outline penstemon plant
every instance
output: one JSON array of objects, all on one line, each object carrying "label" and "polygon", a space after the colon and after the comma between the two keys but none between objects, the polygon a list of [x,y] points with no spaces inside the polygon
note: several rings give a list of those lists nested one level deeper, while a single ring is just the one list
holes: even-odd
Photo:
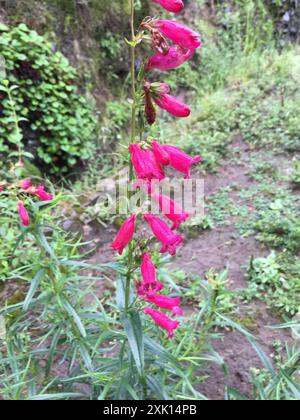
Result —
[{"label": "penstemon plant", "polygon": [[[172,338],[181,321],[175,318],[183,315],[179,297],[173,297],[160,293],[165,287],[158,279],[155,266],[152,260],[150,246],[152,240],[134,241],[134,235],[139,223],[143,221],[148,222],[153,234],[162,245],[160,252],[175,255],[177,249],[183,242],[184,238],[175,231],[191,216],[179,207],[174,201],[158,192],[160,182],[166,178],[165,167],[169,166],[189,178],[192,165],[201,161],[201,156],[191,157],[173,145],[161,144],[147,136],[146,123],[150,126],[155,123],[157,117],[155,105],[178,118],[188,117],[191,112],[189,107],[171,95],[169,86],[165,83],[150,81],[153,69],[166,70],[175,69],[192,57],[201,44],[200,35],[181,23],[173,20],[162,20],[146,17],[135,31],[135,0],[130,0],[131,16],[131,40],[127,40],[131,53],[132,112],[131,125],[131,143],[129,147],[131,165],[130,170],[130,181],[135,181],[134,187],[145,190],[150,201],[154,200],[159,206],[165,217],[174,224],[171,228],[163,219],[149,212],[143,215],[142,208],[134,210],[124,222],[112,245],[113,249],[123,256],[123,271],[118,286],[119,308],[133,357],[140,375],[141,383],[146,384],[144,368],[144,338],[140,316],[141,310],[152,319],[158,326],[167,331],[168,338]],[[143,42],[149,42],[157,52],[136,71],[136,48]],[[181,0],[152,0],[174,14],[180,12],[184,6]],[[142,278],[134,284],[134,277],[140,270]]]}]

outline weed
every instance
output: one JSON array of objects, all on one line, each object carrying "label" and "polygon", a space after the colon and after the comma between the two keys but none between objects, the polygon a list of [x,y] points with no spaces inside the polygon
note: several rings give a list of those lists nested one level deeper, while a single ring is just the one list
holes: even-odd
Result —
[{"label": "weed", "polygon": [[290,254],[286,253],[277,254],[273,251],[267,258],[258,258],[251,260],[248,272],[249,287],[246,291],[247,298],[259,298],[267,302],[268,307],[278,312],[284,316],[292,317],[298,313],[300,308],[300,262],[299,258],[293,258]]}]

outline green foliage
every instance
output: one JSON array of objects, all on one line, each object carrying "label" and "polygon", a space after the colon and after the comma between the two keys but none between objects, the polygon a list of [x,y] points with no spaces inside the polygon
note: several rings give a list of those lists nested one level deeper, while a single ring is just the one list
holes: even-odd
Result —
[{"label": "green foliage", "polygon": [[292,181],[296,187],[299,188],[300,186],[300,162],[295,161],[293,163]]},{"label": "green foliage", "polygon": [[211,219],[212,219],[215,224],[220,225],[232,225],[232,217],[248,218],[248,208],[245,206],[237,205],[234,200],[230,197],[230,193],[234,192],[234,185],[223,188],[221,188],[215,193],[210,196],[207,201],[207,210]]},{"label": "green foliage", "polygon": [[227,155],[228,151],[227,147],[230,143],[232,130],[234,123],[234,114],[232,111],[231,104],[233,107],[234,96],[232,97],[223,91],[204,96],[195,102],[192,115],[188,121],[178,121],[169,124],[167,128],[164,128],[159,124],[153,128],[150,134],[154,137],[159,138],[168,143],[172,142],[182,148],[188,153],[194,155],[199,155],[199,150],[203,158],[202,166],[209,172],[214,172],[219,164]]},{"label": "green foliage", "polygon": [[[0,267],[0,281],[5,281],[18,278],[22,279],[23,270],[28,270],[29,275],[35,272],[36,265],[40,263],[41,254],[36,246],[34,235],[25,235],[19,220],[17,209],[17,197],[11,193],[2,192],[0,195],[0,207],[1,221],[0,234],[1,244]],[[63,246],[63,242],[66,241],[66,248],[68,243],[67,236],[59,229],[53,230],[53,247],[57,250]],[[46,206],[40,210],[39,221],[41,224],[46,218],[50,226],[54,226],[57,222],[57,218],[51,215],[48,208],[52,208],[53,204],[49,205]],[[32,206],[32,211],[36,211],[36,208],[30,200],[30,206]]]},{"label": "green foliage", "polygon": [[[300,97],[297,85],[297,74],[299,70],[299,53],[298,49],[287,50],[280,54],[272,47],[266,52],[255,50],[247,55],[236,49],[233,55],[229,47],[219,47],[214,44],[214,36],[210,39],[210,28],[206,29],[209,42],[197,55],[197,60],[202,60],[198,70],[191,71],[191,65],[181,68],[187,75],[187,84],[194,88],[194,101],[192,107],[192,116],[186,121],[177,121],[166,129],[159,125],[151,130],[152,137],[160,137],[163,141],[176,143],[189,153],[198,154],[200,149],[203,159],[202,166],[211,173],[221,164],[223,159],[231,155],[230,145],[234,136],[238,135],[254,149],[271,148],[278,153],[299,151],[299,141],[298,128],[300,124],[298,109],[300,105]],[[176,86],[176,78],[174,73],[168,78]],[[180,80],[177,86],[185,88]]]},{"label": "green foliage", "polygon": [[[300,106],[300,97],[298,93],[287,95],[288,90],[290,86],[283,82],[282,87],[274,77],[273,84],[269,81],[268,85],[254,86],[248,84],[237,112],[237,119],[239,122],[239,129],[246,141],[259,147],[268,146],[282,147],[286,150],[292,151],[299,149],[299,138],[298,134],[299,120],[298,115],[294,112]],[[272,95],[268,94],[272,89]],[[294,90],[295,88],[295,80],[294,82]]]},{"label": "green foliage", "polygon": [[[276,166],[276,162],[273,162],[265,159],[261,160],[259,158],[255,158],[257,159],[254,159],[253,166],[249,172],[249,174],[253,180],[263,183],[266,182],[266,183],[272,180],[277,181],[280,177],[278,167]],[[271,160],[272,156],[270,156]]]},{"label": "green foliage", "polygon": [[[136,400],[146,398],[161,400],[176,399],[206,399],[194,386],[197,375],[194,366],[205,368],[207,356],[200,355],[211,351],[210,361],[223,366],[223,362],[210,347],[210,330],[215,322],[214,311],[219,310],[221,314],[223,306],[221,297],[224,287],[224,278],[213,282],[210,287],[203,289],[203,309],[200,315],[196,313],[190,318],[187,327],[178,333],[176,341],[167,341],[163,334],[158,343],[151,338],[158,334],[154,324],[147,321],[140,307],[137,312],[124,312],[124,293],[122,277],[127,270],[124,258],[113,264],[92,265],[84,262],[78,252],[81,243],[68,241],[61,231],[63,248],[55,247],[57,238],[55,231],[43,231],[44,239],[40,243],[41,247],[36,249],[37,257],[34,262],[14,271],[14,281],[23,282],[25,294],[22,298],[1,308],[0,317],[5,317],[6,329],[0,359],[1,397],[10,400],[53,400],[63,399],[104,400],[113,399]],[[112,285],[118,271],[121,275],[117,288],[117,304],[106,294],[99,298],[92,292],[99,281]],[[160,263],[159,277],[166,284],[174,282],[171,276]],[[64,366],[67,375],[57,375],[57,369]],[[119,311],[126,330],[120,328]],[[141,333],[142,321],[145,334]],[[49,254],[49,249],[53,250],[54,255]],[[144,373],[144,362],[148,369]],[[130,351],[127,343],[127,336],[129,340]],[[79,393],[78,386],[82,389]]]},{"label": "green foliage", "polygon": [[260,49],[267,45],[269,46],[273,39],[273,33],[274,31],[273,22],[264,1],[260,0],[236,0],[232,2],[224,2],[223,6],[219,10],[219,21],[225,30],[224,34],[227,44],[242,47],[246,53],[249,53],[256,49]]},{"label": "green foliage", "polygon": [[299,7],[298,3],[293,0],[267,0],[266,2],[268,9],[270,13],[273,18],[276,28],[275,37],[279,41],[280,45],[285,45],[292,41],[296,41],[299,39],[300,31],[300,18]]},{"label": "green foliage", "polygon": [[272,183],[266,182],[248,189],[249,190],[242,190],[239,194],[241,198],[250,200],[251,205],[256,210],[251,213],[250,217],[242,218],[239,226],[242,233],[254,233],[259,240],[273,249],[285,249],[297,253],[299,249],[299,213],[300,203],[298,195],[293,195],[291,190],[287,189],[283,189]]},{"label": "green foliage", "polygon": [[[262,369],[251,368],[251,376],[252,390],[251,399],[258,401],[295,401],[299,400],[300,394],[299,369],[299,337],[300,325],[299,320],[276,326],[276,330],[280,332],[284,330],[290,331],[296,339],[293,344],[279,342],[277,341],[273,343],[274,355],[272,359],[267,355],[248,331],[227,319],[227,324],[238,329],[250,343],[254,349],[261,362]],[[232,400],[248,400],[248,396],[241,394],[239,390],[228,388],[227,399]]]},{"label": "green foliage", "polygon": [[282,201],[278,200],[268,206],[269,208],[260,212],[257,217],[257,220],[254,224],[254,230],[258,233],[257,238],[271,247],[276,248],[286,249],[294,252],[298,252],[300,248],[300,229],[299,210],[293,210],[293,208],[286,207]]},{"label": "green foliage", "polygon": [[84,182],[85,181],[87,183],[88,187],[93,189],[99,180],[99,168],[101,168],[101,173],[106,176],[116,173],[118,169],[122,169],[125,161],[127,162],[128,157],[125,153],[127,150],[128,135],[126,129],[130,113],[129,102],[124,99],[119,101],[108,101],[106,105],[106,111],[100,125],[94,155],[89,161]]},{"label": "green foliage", "polygon": [[251,261],[248,272],[249,287],[246,291],[246,297],[259,298],[267,302],[270,309],[277,311],[282,315],[293,317],[300,311],[300,258],[294,258],[287,253],[277,254],[273,251],[267,258],[257,258]]},{"label": "green foliage", "polygon": [[[18,89],[13,91],[13,98],[16,105],[16,113],[24,120],[21,125],[22,132],[26,149],[37,154],[38,159],[52,172],[65,172],[80,160],[86,160],[91,156],[92,150],[93,131],[95,127],[95,120],[91,108],[80,94],[76,85],[77,74],[68,61],[60,52],[53,52],[53,46],[34,31],[22,24],[11,29],[1,29],[0,36],[1,54],[5,60],[6,65],[7,79],[13,84],[17,85]],[[9,148],[8,140],[12,133],[13,128],[9,121],[11,116],[8,98],[2,93],[0,109],[0,151],[3,157],[7,155]]]},{"label": "green foliage", "polygon": [[207,216],[195,216],[188,219],[184,224],[181,229],[184,233],[184,234],[190,238],[195,238],[199,236],[203,231],[210,230],[214,228],[214,224],[210,216],[209,215]]},{"label": "green foliage", "polygon": [[10,132],[7,137],[7,141],[17,150],[14,150],[8,154],[8,157],[15,161],[17,157],[19,162],[24,158],[32,158],[33,156],[27,152],[28,153],[24,152],[23,147],[23,135],[20,128],[20,125],[25,119],[18,116],[16,111],[17,105],[13,98],[13,91],[19,88],[16,86],[9,86],[9,82],[6,80],[4,80],[3,85],[0,85],[0,92],[7,97],[7,110],[8,116],[6,119],[6,124],[11,126]]},{"label": "green foliage", "polygon": [[198,276],[186,277],[187,289],[185,293],[185,298],[191,305],[191,303],[195,306],[199,306],[200,310],[206,309],[208,300],[211,302],[210,311],[211,322],[216,320],[221,321],[217,316],[216,313],[228,316],[233,314],[235,312],[236,304],[234,298],[234,293],[228,290],[228,270],[219,273],[212,269],[208,272],[206,274],[204,279]]},{"label": "green foliage", "polygon": [[115,33],[109,32],[105,34],[105,36],[101,39],[100,43],[101,53],[105,59],[108,59],[113,60],[119,57],[120,53],[122,49],[122,43],[121,45],[119,41],[120,41],[118,36]]},{"label": "green foliage", "polygon": [[[225,158],[232,158],[232,164],[246,164],[239,160],[243,152],[231,149],[233,135],[240,133],[253,153],[249,175],[257,184],[240,191],[236,184],[220,189],[207,200],[208,216],[191,218],[183,229],[187,235],[197,235],[218,225],[235,225],[239,230],[236,234],[255,234],[262,243],[282,252],[251,260],[249,271],[249,287],[244,291],[232,292],[227,290],[227,271],[219,273],[211,269],[204,278],[180,272],[170,274],[158,254],[154,256],[159,279],[177,295],[184,294],[185,316],[174,340],[168,340],[143,313],[143,304],[138,300],[128,311],[124,311],[125,289],[124,284],[128,269],[127,253],[115,263],[93,265],[86,261],[83,244],[57,227],[61,219],[51,215],[52,204],[30,206],[30,214],[36,222],[27,230],[19,226],[15,198],[0,193],[0,236],[1,242],[0,279],[18,289],[18,293],[7,296],[0,310],[0,392],[2,398],[10,400],[56,400],[61,399],[124,400],[153,399],[161,400],[206,399],[198,390],[199,382],[205,387],[209,362],[222,367],[227,384],[228,367],[213,348],[213,340],[220,337],[222,331],[235,330],[243,334],[255,350],[263,365],[263,370],[253,370],[253,400],[299,399],[299,346],[297,341],[282,354],[283,343],[273,363],[263,351],[251,334],[228,317],[238,318],[239,296],[249,299],[258,298],[266,302],[271,311],[290,318],[299,312],[300,279],[299,246],[300,241],[299,198],[282,181],[276,153],[296,151],[299,146],[299,93],[297,89],[297,62],[299,55],[296,49],[279,54],[274,50],[263,53],[263,47],[271,45],[272,22],[266,14],[267,6],[259,0],[231,1],[231,7],[220,18],[226,30],[219,30],[202,21],[198,26],[204,29],[204,48],[194,63],[183,66],[178,73],[168,72],[168,81],[174,89],[194,88],[194,113],[189,120],[173,123],[168,130],[157,124],[151,134],[182,147],[191,154],[203,154],[205,170],[215,171]],[[13,110],[29,121],[20,121],[27,148],[32,149],[28,141],[28,128],[37,135],[39,157],[47,163],[58,157],[57,166],[64,160],[63,169],[73,165],[79,156],[88,156],[80,141],[91,138],[92,119],[85,102],[79,99],[74,83],[75,73],[60,55],[50,55],[49,46],[36,34],[22,26],[9,31],[1,26],[1,38],[22,44],[29,40],[29,45],[15,58],[16,51],[2,45],[8,57],[10,81],[20,87],[13,91],[14,108],[5,97],[4,129],[10,130],[2,145],[2,153],[8,153],[8,144],[14,144],[13,126],[9,120]],[[128,107],[124,91],[124,102],[109,101],[100,132],[96,155],[90,162],[90,185],[96,186],[99,176],[98,168],[116,167],[124,162],[124,151],[113,147],[121,141],[126,147]],[[118,40],[111,27],[101,38],[101,61],[111,63],[112,67],[104,67],[112,84],[116,79],[113,68],[120,51]],[[85,220],[102,222],[109,219],[108,207],[85,206],[79,181],[73,189],[73,195],[68,199],[79,212],[86,211]],[[41,90],[41,83],[34,78],[27,79],[16,77],[15,72],[23,70],[24,55],[32,56],[43,57],[30,68],[32,75],[43,74],[50,86],[48,91]],[[110,2],[90,2],[94,11],[128,13],[128,1],[114,0]],[[250,395],[245,395],[225,385],[224,393],[227,400],[249,399]],[[80,123],[77,128],[63,125],[70,117],[65,108],[79,114]],[[75,15],[77,2],[56,1],[59,7]],[[299,168],[295,162],[293,174],[287,179],[297,185]],[[44,127],[51,127],[51,143],[45,140]],[[31,112],[50,108],[49,114],[32,116]],[[134,280],[140,276],[140,271],[129,272]],[[140,254],[134,252],[134,260],[139,263]],[[29,95],[30,103],[24,102],[24,94]],[[48,100],[53,95],[59,106]],[[57,72],[65,85],[55,79]],[[65,135],[62,131],[71,133],[64,144]],[[109,157],[103,158],[103,150],[109,152]],[[50,116],[57,118],[54,122],[46,118]],[[110,297],[117,293],[117,302]],[[62,94],[66,91],[70,102]],[[296,328],[294,324],[282,328]]]}]

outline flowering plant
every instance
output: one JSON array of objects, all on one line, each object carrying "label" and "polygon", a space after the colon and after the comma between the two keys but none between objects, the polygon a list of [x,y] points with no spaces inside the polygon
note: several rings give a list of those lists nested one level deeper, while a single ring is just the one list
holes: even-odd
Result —
[{"label": "flowering plant", "polygon": [[[166,170],[168,165],[189,179],[192,166],[202,161],[200,156],[191,157],[172,144],[163,144],[147,136],[146,127],[155,123],[157,116],[156,106],[178,118],[187,118],[191,112],[190,107],[170,94],[170,87],[164,82],[151,81],[154,69],[165,71],[175,69],[194,56],[195,52],[201,45],[200,35],[185,25],[174,20],[161,20],[154,18],[145,18],[136,32],[135,27],[135,9],[134,0],[130,0],[131,8],[131,40],[127,41],[131,51],[132,112],[131,127],[131,142],[129,149],[131,166],[130,181],[134,181],[134,174],[137,178],[136,188],[144,187],[149,199],[156,202],[166,218],[173,223],[170,227],[168,222],[149,212],[142,217],[142,210],[138,209],[127,216],[112,245],[113,249],[123,256],[126,273],[119,283],[118,295],[125,297],[119,304],[123,322],[131,350],[142,379],[144,378],[143,351],[143,335],[140,311],[142,306],[144,314],[151,317],[155,324],[166,331],[168,338],[172,338],[180,323],[177,318],[183,316],[180,297],[164,294],[165,285],[158,280],[156,268],[151,255],[150,241],[136,241],[134,237],[140,223],[147,221],[153,235],[161,244],[160,254],[169,253],[172,257],[185,239],[175,231],[191,216],[171,199],[157,191],[160,182],[166,178]],[[143,42],[149,42],[156,51],[152,57],[144,63],[136,74],[135,49]],[[177,13],[184,8],[182,0],[152,0],[171,12]],[[141,279],[133,280],[140,271]],[[133,295],[137,295],[137,301]]]},{"label": "flowering plant", "polygon": [[10,153],[11,158],[17,159],[15,164],[13,164],[9,172],[10,182],[5,181],[0,181],[0,193],[4,193],[15,201],[17,210],[20,218],[21,224],[27,229],[30,225],[30,216],[27,209],[24,204],[24,200],[29,206],[32,202],[32,199],[37,199],[42,202],[48,202],[53,200],[54,195],[47,192],[45,185],[34,185],[32,181],[28,179],[21,179],[24,172],[24,159],[28,157],[32,157],[32,155],[24,150],[23,141],[22,143],[23,137],[20,127],[20,123],[25,119],[19,118],[17,116],[15,100],[13,99],[12,92],[17,89],[17,86],[10,86],[8,80],[4,80],[0,87],[0,91],[4,92],[7,96],[11,114],[12,126],[12,138],[15,140],[12,142],[17,150]]}]

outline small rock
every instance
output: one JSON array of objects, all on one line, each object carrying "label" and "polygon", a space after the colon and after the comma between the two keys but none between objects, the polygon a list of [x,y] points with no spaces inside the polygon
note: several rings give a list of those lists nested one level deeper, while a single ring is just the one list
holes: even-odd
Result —
[{"label": "small rock", "polygon": [[290,22],[290,16],[289,12],[286,12],[283,17],[283,21],[287,23]]}]

